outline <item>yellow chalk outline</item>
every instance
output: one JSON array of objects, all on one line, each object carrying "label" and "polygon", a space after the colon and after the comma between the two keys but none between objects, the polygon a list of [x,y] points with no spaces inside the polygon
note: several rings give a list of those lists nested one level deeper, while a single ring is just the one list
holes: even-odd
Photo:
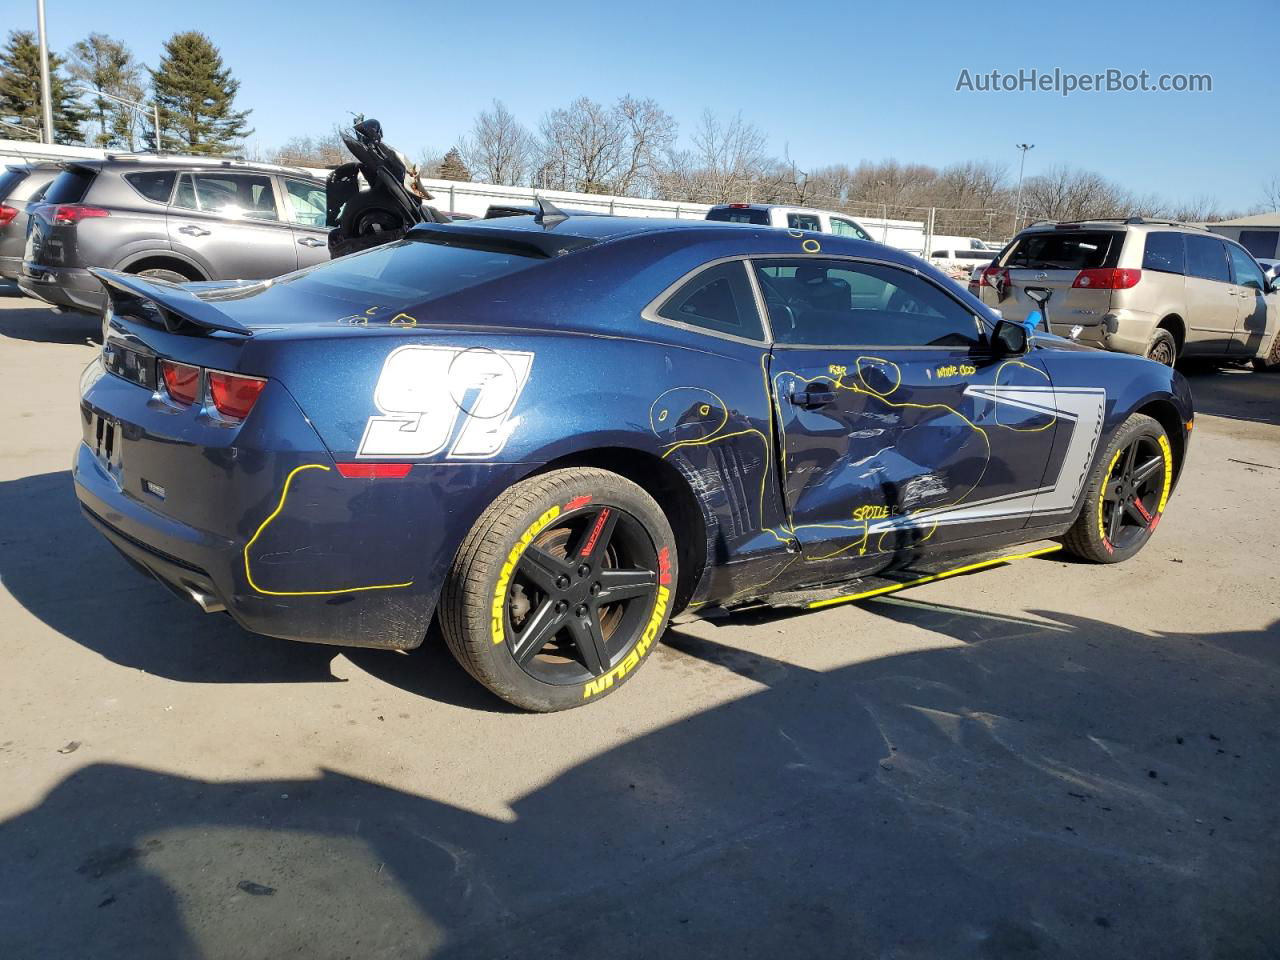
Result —
[{"label": "yellow chalk outline", "polygon": [[808,609],[816,609],[844,603],[852,602],[902,590],[911,587],[994,566],[1043,555],[1061,550],[1062,544],[1056,544],[1051,546],[1027,552],[970,564],[936,574],[929,575],[909,581],[858,593],[824,600],[812,601],[806,605]]},{"label": "yellow chalk outline", "polygon": [[259,526],[253,536],[245,545],[243,552],[246,578],[251,588],[259,594],[270,596],[313,596],[334,595],[376,590],[409,587],[414,581],[392,584],[362,586],[328,590],[304,591],[275,591],[262,588],[254,581],[251,571],[249,551],[268,526],[282,511],[292,482],[295,476],[302,471],[312,469],[320,469],[329,473],[330,467],[320,464],[305,464],[295,468],[287,475],[277,507]]}]

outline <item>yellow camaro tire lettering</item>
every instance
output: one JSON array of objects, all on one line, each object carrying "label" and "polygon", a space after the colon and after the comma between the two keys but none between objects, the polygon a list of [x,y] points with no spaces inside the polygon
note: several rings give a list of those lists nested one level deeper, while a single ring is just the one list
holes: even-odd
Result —
[{"label": "yellow camaro tire lettering", "polygon": [[534,538],[560,515],[561,507],[556,505],[544,512],[533,524],[528,527],[514,545],[500,571],[492,602],[491,615],[492,637],[494,644],[502,644],[505,640],[505,608],[511,577],[522,555]]}]

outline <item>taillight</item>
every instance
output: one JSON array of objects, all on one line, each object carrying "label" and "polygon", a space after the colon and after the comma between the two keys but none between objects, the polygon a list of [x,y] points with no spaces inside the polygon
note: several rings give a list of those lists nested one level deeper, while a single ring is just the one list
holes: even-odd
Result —
[{"label": "taillight", "polygon": [[264,379],[212,370],[207,371],[210,401],[219,414],[230,419],[243,420],[248,416],[266,383]]},{"label": "taillight", "polygon": [[200,367],[163,359],[159,363],[160,372],[167,392],[170,398],[183,405],[191,405],[199,399]]},{"label": "taillight", "polygon": [[978,287],[995,287],[998,279],[1002,277],[1006,284],[1010,281],[1008,271],[999,267],[992,265],[984,269],[980,275],[978,281]]},{"label": "taillight", "polygon": [[1134,287],[1141,279],[1142,271],[1138,269],[1104,268],[1082,269],[1072,283],[1073,288],[1106,289],[1128,289]]},{"label": "taillight", "polygon": [[0,203],[0,227],[6,226],[16,217],[18,210],[11,206]]},{"label": "taillight", "polygon": [[53,207],[50,218],[54,224],[73,224],[85,219],[106,217],[110,215],[107,209],[79,204],[58,204]]}]

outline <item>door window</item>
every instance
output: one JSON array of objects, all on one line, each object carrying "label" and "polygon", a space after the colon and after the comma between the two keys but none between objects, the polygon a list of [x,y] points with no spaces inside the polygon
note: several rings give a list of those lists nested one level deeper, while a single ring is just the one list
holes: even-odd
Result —
[{"label": "door window", "polygon": [[1241,248],[1233,244],[1226,244],[1229,254],[1236,284],[1245,287],[1250,288],[1259,293],[1265,292],[1266,285],[1262,271],[1258,264]]},{"label": "door window", "polygon": [[265,175],[230,173],[191,173],[181,175],[173,206],[215,214],[225,217],[275,221],[280,220],[270,176]]},{"label": "door window", "polygon": [[758,341],[763,339],[763,331],[748,277],[741,261],[730,261],[707,269],[693,277],[663,303],[657,311],[658,317],[710,331]]},{"label": "door window", "polygon": [[790,213],[787,216],[788,227],[792,229],[816,231],[821,231],[821,226],[820,219],[816,214]]},{"label": "door window", "polygon": [[1224,243],[1221,239],[1212,236],[1187,234],[1185,238],[1187,263],[1187,275],[1222,282],[1230,282],[1230,275]]},{"label": "door window", "polygon": [[860,227],[851,221],[833,216],[830,218],[832,234],[842,236],[849,236],[864,240],[870,240],[869,235]]},{"label": "door window", "polygon": [[809,345],[977,347],[981,342],[978,319],[967,308],[926,280],[901,269],[881,264],[805,259],[756,261],[755,268],[769,310],[776,342]]},{"label": "door window", "polygon": [[325,227],[327,198],[325,186],[305,181],[286,178],[284,181],[289,218],[292,223],[310,227]]}]

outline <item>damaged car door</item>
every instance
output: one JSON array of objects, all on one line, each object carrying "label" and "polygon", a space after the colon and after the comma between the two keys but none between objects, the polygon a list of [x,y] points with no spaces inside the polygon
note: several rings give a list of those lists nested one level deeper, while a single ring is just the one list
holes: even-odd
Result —
[{"label": "damaged car door", "polygon": [[954,295],[915,272],[878,262],[807,257],[756,259],[753,267],[770,316],[774,341],[770,376],[784,462],[785,494],[792,530],[807,563],[823,564],[815,579],[861,574],[883,565],[891,556],[969,538],[1016,539],[1032,514],[1053,447],[1057,423],[1052,385],[1042,364],[1031,354],[1010,355],[993,344],[976,314]]}]

